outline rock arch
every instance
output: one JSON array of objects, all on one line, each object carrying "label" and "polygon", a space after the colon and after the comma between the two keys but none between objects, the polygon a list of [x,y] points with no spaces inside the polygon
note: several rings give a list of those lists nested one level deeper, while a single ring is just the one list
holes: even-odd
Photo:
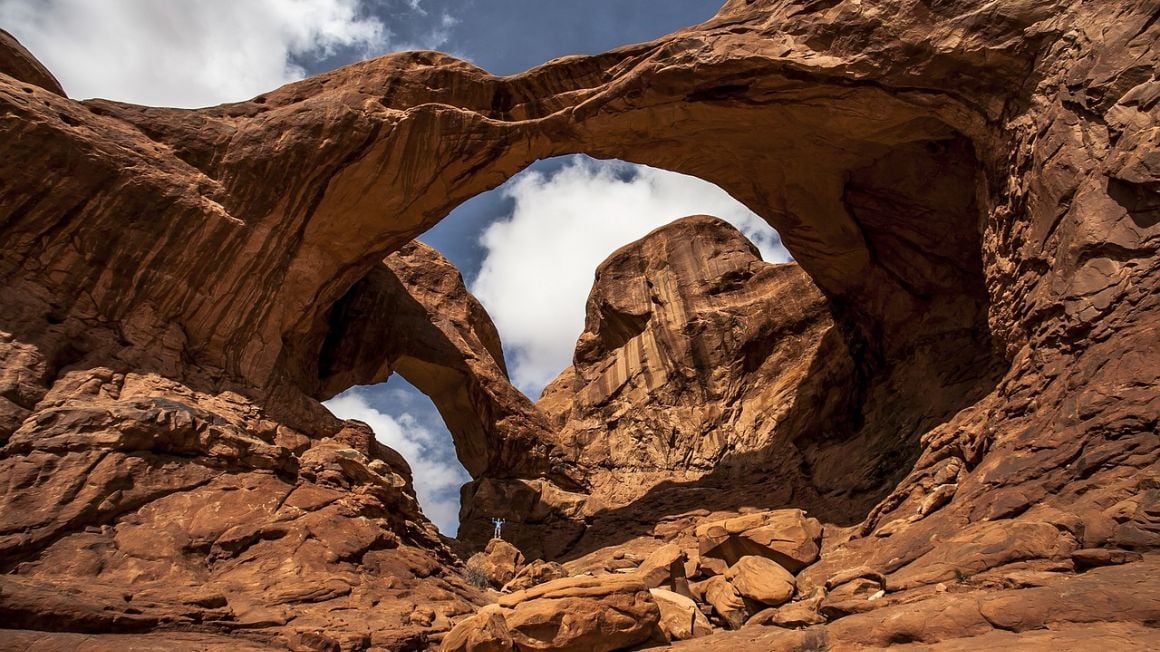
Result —
[{"label": "rock arch", "polygon": [[[933,75],[920,89],[897,82],[914,71],[900,64],[871,67],[826,59],[767,12],[733,2],[716,19],[696,30],[596,57],[564,59],[511,78],[498,78],[438,53],[409,53],[358,64],[268,93],[250,102],[194,111],[142,108],[98,100],[79,105],[56,96],[11,97],[23,143],[45,136],[57,146],[12,178],[11,188],[39,188],[27,196],[14,195],[9,230],[16,245],[2,266],[6,278],[43,285],[27,254],[35,244],[40,262],[63,269],[52,283],[57,311],[84,302],[84,310],[111,320],[141,320],[143,330],[177,328],[185,353],[231,379],[272,392],[316,389],[316,364],[332,306],[384,258],[472,195],[498,184],[538,158],[578,151],[648,164],[700,176],[725,188],[777,227],[797,259],[872,349],[889,348],[924,320],[942,320],[933,329],[970,327],[982,317],[980,165],[976,150],[994,159],[991,94],[968,93],[958,77]],[[113,227],[150,252],[106,246]],[[763,34],[762,50],[746,45],[755,39],[738,21]],[[66,194],[87,199],[70,207],[51,203]],[[947,187],[922,182],[934,170]],[[118,224],[124,211],[140,217]],[[107,141],[127,145],[108,152]]]},{"label": "rock arch", "polygon": [[[954,374],[961,359],[995,356],[1006,370],[992,391],[923,434],[915,467],[811,573],[865,563],[904,588],[942,581],[969,560],[971,573],[1020,559],[1058,558],[1081,546],[1155,547],[1156,372],[1157,252],[1156,10],[1150,3],[999,3],[917,0],[830,2],[730,0],[712,21],[656,41],[595,56],[560,59],[512,78],[498,78],[439,53],[409,53],[354,65],[236,104],[190,111],[66,99],[27,54],[2,45],[0,217],[0,294],[5,372],[0,427],[7,464],[77,453],[68,422],[96,441],[116,430],[116,446],[153,446],[134,423],[163,427],[186,458],[253,465],[272,486],[311,463],[307,475],[320,481],[354,474],[385,506],[399,500],[391,526],[434,551],[442,544],[409,518],[405,476],[351,460],[337,443],[316,451],[303,434],[342,436],[373,458],[366,432],[350,433],[323,412],[315,399],[382,371],[353,354],[345,367],[318,368],[324,346],[342,347],[333,316],[373,287],[384,259],[469,197],[503,182],[539,157],[581,152],[678,170],[717,183],[771,223],[825,297],[861,374],[886,376],[918,346],[944,347],[919,374]],[[57,511],[3,540],[13,565],[82,528],[92,514],[109,519],[143,505],[170,476],[161,465],[140,464],[134,493]],[[523,427],[484,440],[486,474],[550,476],[559,455],[551,441],[515,462]],[[127,372],[149,375],[169,398],[122,400]],[[965,560],[949,530],[996,543],[983,557]],[[211,540],[227,547],[269,540],[258,529]],[[368,535],[366,545],[335,553],[334,559],[359,558],[386,541]],[[210,466],[180,477],[192,487],[214,487]],[[33,514],[18,491],[3,504],[11,517]],[[204,447],[203,435],[227,432],[229,446]],[[116,411],[81,413],[97,400],[116,403]],[[917,381],[903,400],[926,400]]]}]

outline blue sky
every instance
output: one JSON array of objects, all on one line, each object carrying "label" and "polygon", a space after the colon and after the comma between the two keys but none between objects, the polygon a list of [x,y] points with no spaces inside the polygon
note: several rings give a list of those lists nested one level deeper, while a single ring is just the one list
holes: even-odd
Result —
[{"label": "blue sky", "polygon": [[[72,98],[102,97],[151,105],[193,107],[245,100],[283,84],[367,58],[406,49],[438,49],[468,60],[494,74],[511,75],[564,55],[598,53],[615,47],[650,40],[711,18],[724,0],[323,0],[0,0],[0,26],[16,36],[55,73]],[[583,326],[583,305],[597,264],[613,250],[676,218],[695,213],[712,213],[736,225],[757,244],[768,261],[789,259],[775,232],[744,207],[708,182],[651,168],[574,156],[540,161],[496,190],[472,198],[421,238],[455,263],[498,325],[515,385],[534,399],[546,383],[569,364],[572,347]],[[456,531],[460,485],[470,479],[457,461],[450,437],[431,401],[396,376],[382,386],[355,388],[327,404],[339,416],[369,422],[379,439],[403,453],[415,470],[417,493],[426,513],[446,535]]]}]

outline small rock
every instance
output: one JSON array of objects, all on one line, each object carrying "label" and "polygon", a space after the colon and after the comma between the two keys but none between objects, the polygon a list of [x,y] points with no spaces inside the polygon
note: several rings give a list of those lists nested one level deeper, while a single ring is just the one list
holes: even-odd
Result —
[{"label": "small rock", "polygon": [[436,614],[434,610],[429,607],[420,605],[415,607],[408,616],[408,621],[412,624],[424,627],[428,627],[436,620]]}]

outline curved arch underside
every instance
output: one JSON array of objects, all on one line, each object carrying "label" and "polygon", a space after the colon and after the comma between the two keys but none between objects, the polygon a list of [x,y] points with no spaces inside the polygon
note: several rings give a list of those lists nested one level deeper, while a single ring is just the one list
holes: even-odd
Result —
[{"label": "curved arch underside", "polygon": [[[534,406],[508,385],[494,329],[444,260],[408,243],[468,198],[498,185],[539,158],[578,152],[680,171],[716,183],[774,226],[807,276],[779,285],[815,302],[800,323],[816,335],[812,372],[797,387],[809,409],[789,410],[783,440],[797,469],[785,502],[847,510],[832,521],[859,525],[809,572],[818,576],[857,564],[883,569],[902,588],[945,580],[946,569],[976,562],[958,531],[995,544],[992,565],[1112,544],[1149,550],[1158,545],[1154,518],[1160,355],[1156,347],[1158,134],[1156,8],[1147,2],[1116,2],[1114,23],[1086,2],[815,2],[730,0],[714,20],[650,43],[555,62],[503,79],[437,52],[398,54],[346,67],[237,104],[189,111],[66,99],[21,52],[0,59],[0,167],[1,417],[6,465],[118,449],[261,468],[272,484],[293,476],[362,486],[400,539],[446,553],[407,500],[405,464],[375,449],[363,429],[331,419],[317,400],[398,371],[435,398],[453,430],[478,505],[511,504],[553,528],[560,556],[625,533],[591,533],[585,495],[609,481],[607,464],[642,465],[636,457],[579,459],[558,397]],[[7,572],[23,561],[51,565],[53,546],[95,518],[106,524],[150,501],[151,482],[210,492],[211,475],[179,473],[146,455],[108,477],[136,477],[138,492],[34,521],[20,491],[2,503],[16,526],[4,545]],[[656,324],[614,302],[589,308],[590,331],[571,373],[583,380],[599,361]],[[869,447],[889,451],[896,463],[861,477],[842,466]],[[211,549],[218,557],[279,536],[256,529]],[[378,534],[325,559],[360,559],[389,545]],[[818,440],[798,435],[821,416],[843,423],[838,437]],[[359,466],[317,440],[332,435],[378,463]],[[607,530],[642,517],[631,504],[600,512]],[[745,484],[756,465],[728,467],[718,480]],[[483,537],[484,514],[467,507],[467,537]],[[141,434],[140,422],[165,429],[168,444]]]},{"label": "curved arch underside", "polygon": [[[56,304],[85,303],[85,311],[123,322],[129,314],[152,323],[142,329],[178,328],[187,356],[249,386],[276,388],[288,385],[316,395],[317,362],[332,305],[381,260],[473,195],[499,184],[538,158],[574,152],[634,161],[699,176],[725,188],[776,227],[796,259],[879,356],[915,331],[971,328],[982,304],[980,172],[975,149],[992,138],[984,105],[998,111],[1003,101],[979,90],[967,104],[961,76],[944,73],[947,91],[937,91],[937,75],[919,88],[897,83],[915,73],[911,65],[817,57],[809,33],[791,37],[773,17],[754,11],[741,30],[732,8],[695,31],[589,58],[564,59],[512,78],[498,78],[439,53],[393,55],[293,84],[245,103],[195,111],[143,108],[95,100],[82,105],[40,92],[50,111],[15,92],[11,105],[23,120],[18,130],[47,130],[62,146],[21,169],[11,187],[54,187],[51,196],[85,197],[81,205],[55,206],[37,194],[12,202],[18,219],[8,221],[14,246],[0,268],[6,276],[36,284],[41,266],[65,268],[53,289]],[[114,221],[124,237],[149,242],[149,254],[104,246]],[[72,219],[46,241],[37,215],[63,213]]]}]

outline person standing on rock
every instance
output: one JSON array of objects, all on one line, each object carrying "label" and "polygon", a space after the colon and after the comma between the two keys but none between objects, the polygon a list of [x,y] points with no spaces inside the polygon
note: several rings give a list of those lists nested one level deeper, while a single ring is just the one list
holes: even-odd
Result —
[{"label": "person standing on rock", "polygon": [[506,520],[501,518],[493,518],[492,522],[495,528],[494,530],[493,539],[502,539],[501,532],[502,527],[506,522]]}]

